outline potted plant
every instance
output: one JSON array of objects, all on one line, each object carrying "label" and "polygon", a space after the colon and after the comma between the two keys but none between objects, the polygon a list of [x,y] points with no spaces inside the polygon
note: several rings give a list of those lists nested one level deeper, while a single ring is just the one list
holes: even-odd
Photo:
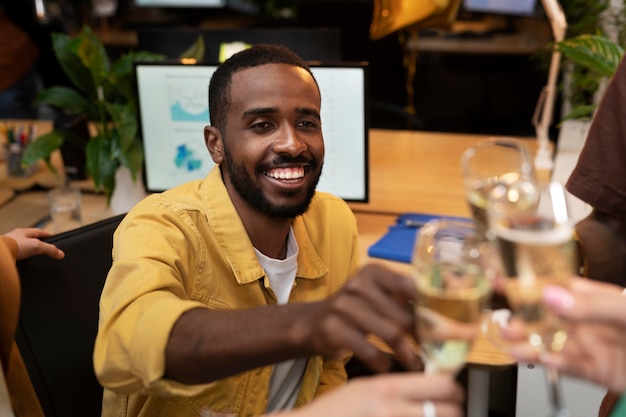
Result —
[{"label": "potted plant", "polygon": [[[566,39],[563,43],[564,60],[563,73],[563,109],[567,114],[566,118],[581,121],[588,121],[595,108],[595,104],[602,95],[606,79],[612,75],[600,72],[592,67],[594,63],[586,62],[584,56],[591,57],[595,56],[601,61],[610,57],[610,49],[615,45],[623,45],[626,38],[626,7],[626,0],[559,0],[567,18],[568,23]],[[571,50],[571,46],[579,51]],[[609,49],[604,48],[608,45]]]},{"label": "potted plant", "polygon": [[[133,62],[164,59],[162,55],[142,51],[126,53],[115,62],[111,63],[104,46],[88,26],[83,26],[80,32],[74,37],[55,32],[52,36],[53,48],[62,68],[75,88],[60,86],[54,86],[44,90],[37,97],[38,102],[45,103],[59,110],[64,114],[85,116],[92,128],[93,133],[85,145],[70,129],[56,129],[39,137],[26,148],[23,159],[23,164],[31,164],[43,158],[51,169],[50,155],[66,141],[85,147],[87,175],[93,180],[96,191],[104,191],[108,205],[115,187],[115,177],[117,169],[123,166],[130,171],[133,181],[136,181],[142,168],[143,152],[141,141],[138,135],[137,110],[137,102],[134,85]],[[200,58],[204,55],[204,40],[200,37],[181,57]]]},{"label": "potted plant", "polygon": [[[564,58],[570,60],[582,70],[586,72],[587,77],[592,85],[598,85],[598,79],[605,78],[611,78],[624,54],[624,49],[617,43],[602,35],[583,34],[562,41],[557,43],[556,47],[562,54]],[[563,121],[571,119],[590,119],[597,106],[598,103],[588,102],[586,103],[578,103],[574,107],[563,119]]]}]

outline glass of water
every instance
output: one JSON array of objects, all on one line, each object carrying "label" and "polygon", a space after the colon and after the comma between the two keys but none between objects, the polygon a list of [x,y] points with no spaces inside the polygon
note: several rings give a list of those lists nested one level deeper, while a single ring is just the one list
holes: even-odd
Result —
[{"label": "glass of water", "polygon": [[81,190],[68,186],[63,186],[50,190],[48,193],[49,211],[54,233],[59,233],[80,227],[82,225],[81,204]]}]

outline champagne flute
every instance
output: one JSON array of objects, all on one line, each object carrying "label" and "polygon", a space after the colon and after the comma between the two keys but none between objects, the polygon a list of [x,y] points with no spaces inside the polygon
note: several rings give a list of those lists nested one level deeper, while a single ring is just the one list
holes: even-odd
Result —
[{"label": "champagne flute", "polygon": [[[542,289],[548,285],[558,285],[568,287],[571,277],[575,275],[577,255],[574,237],[574,224],[569,214],[564,187],[556,181],[550,181],[539,193],[538,203],[531,206],[520,205],[516,201],[518,192],[517,188],[501,184],[491,190],[488,207],[489,229],[488,235],[500,259],[499,283],[512,310],[513,315],[524,323],[528,332],[528,342],[537,349],[540,355],[562,350],[567,338],[567,330],[564,322],[546,309],[542,301]],[[570,415],[563,403],[559,389],[559,376],[555,367],[546,367],[552,411],[551,416],[561,417]]]},{"label": "champagne flute", "polygon": [[[489,228],[487,214],[488,197],[493,189],[499,185],[517,188],[519,193],[516,203],[522,206],[535,205],[537,200],[536,189],[536,180],[532,158],[524,144],[519,140],[503,137],[494,137],[482,141],[464,151],[461,159],[461,163],[466,199],[469,205],[473,220],[480,236],[486,240]],[[494,309],[507,308],[508,304],[505,298],[499,293],[495,293],[491,298],[490,307]],[[488,274],[498,269],[497,264],[487,268]],[[492,262],[498,262],[497,257],[493,257]]]},{"label": "champagne flute", "polygon": [[480,330],[484,307],[491,294],[491,284],[486,277],[482,263],[483,251],[486,247],[485,242],[479,239],[472,221],[436,219],[426,223],[419,231],[412,261],[413,267],[413,277],[416,281],[418,292],[416,299],[416,329],[419,339],[420,349],[426,372],[442,372],[455,374],[463,367],[475,337]]},{"label": "champagne flute", "polygon": [[[500,138],[496,137],[484,140],[466,150],[462,155],[461,162],[466,197],[478,232],[484,237],[488,230],[487,209],[488,197],[492,189],[500,184],[508,185],[516,183],[519,188],[535,189],[534,185],[536,181],[532,160],[528,151],[521,141],[510,138]],[[537,196],[522,193],[522,199],[518,200],[518,204],[534,204]]]}]

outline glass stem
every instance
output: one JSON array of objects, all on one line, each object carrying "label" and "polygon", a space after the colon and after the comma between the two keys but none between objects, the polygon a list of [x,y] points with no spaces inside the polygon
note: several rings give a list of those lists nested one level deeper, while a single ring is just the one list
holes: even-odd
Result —
[{"label": "glass stem", "polygon": [[434,374],[438,373],[437,367],[435,365],[431,363],[427,360],[426,362],[425,360],[424,373],[427,374]]},{"label": "glass stem", "polygon": [[567,410],[564,406],[560,389],[559,379],[559,375],[558,370],[552,366],[548,366],[545,368],[548,382],[548,386],[551,404],[554,413],[552,417],[565,417],[569,416],[569,412]]}]

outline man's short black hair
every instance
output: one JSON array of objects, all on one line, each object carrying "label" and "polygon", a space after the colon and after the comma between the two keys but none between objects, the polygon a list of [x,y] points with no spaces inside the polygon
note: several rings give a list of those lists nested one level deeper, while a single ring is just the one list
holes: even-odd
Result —
[{"label": "man's short black hair", "polygon": [[209,114],[211,125],[217,127],[224,135],[225,122],[230,103],[230,89],[233,75],[237,72],[245,69],[268,64],[286,64],[296,66],[307,70],[315,81],[315,79],[307,63],[302,58],[286,47],[280,45],[258,44],[233,55],[219,66],[211,77],[208,94],[209,106]]}]

